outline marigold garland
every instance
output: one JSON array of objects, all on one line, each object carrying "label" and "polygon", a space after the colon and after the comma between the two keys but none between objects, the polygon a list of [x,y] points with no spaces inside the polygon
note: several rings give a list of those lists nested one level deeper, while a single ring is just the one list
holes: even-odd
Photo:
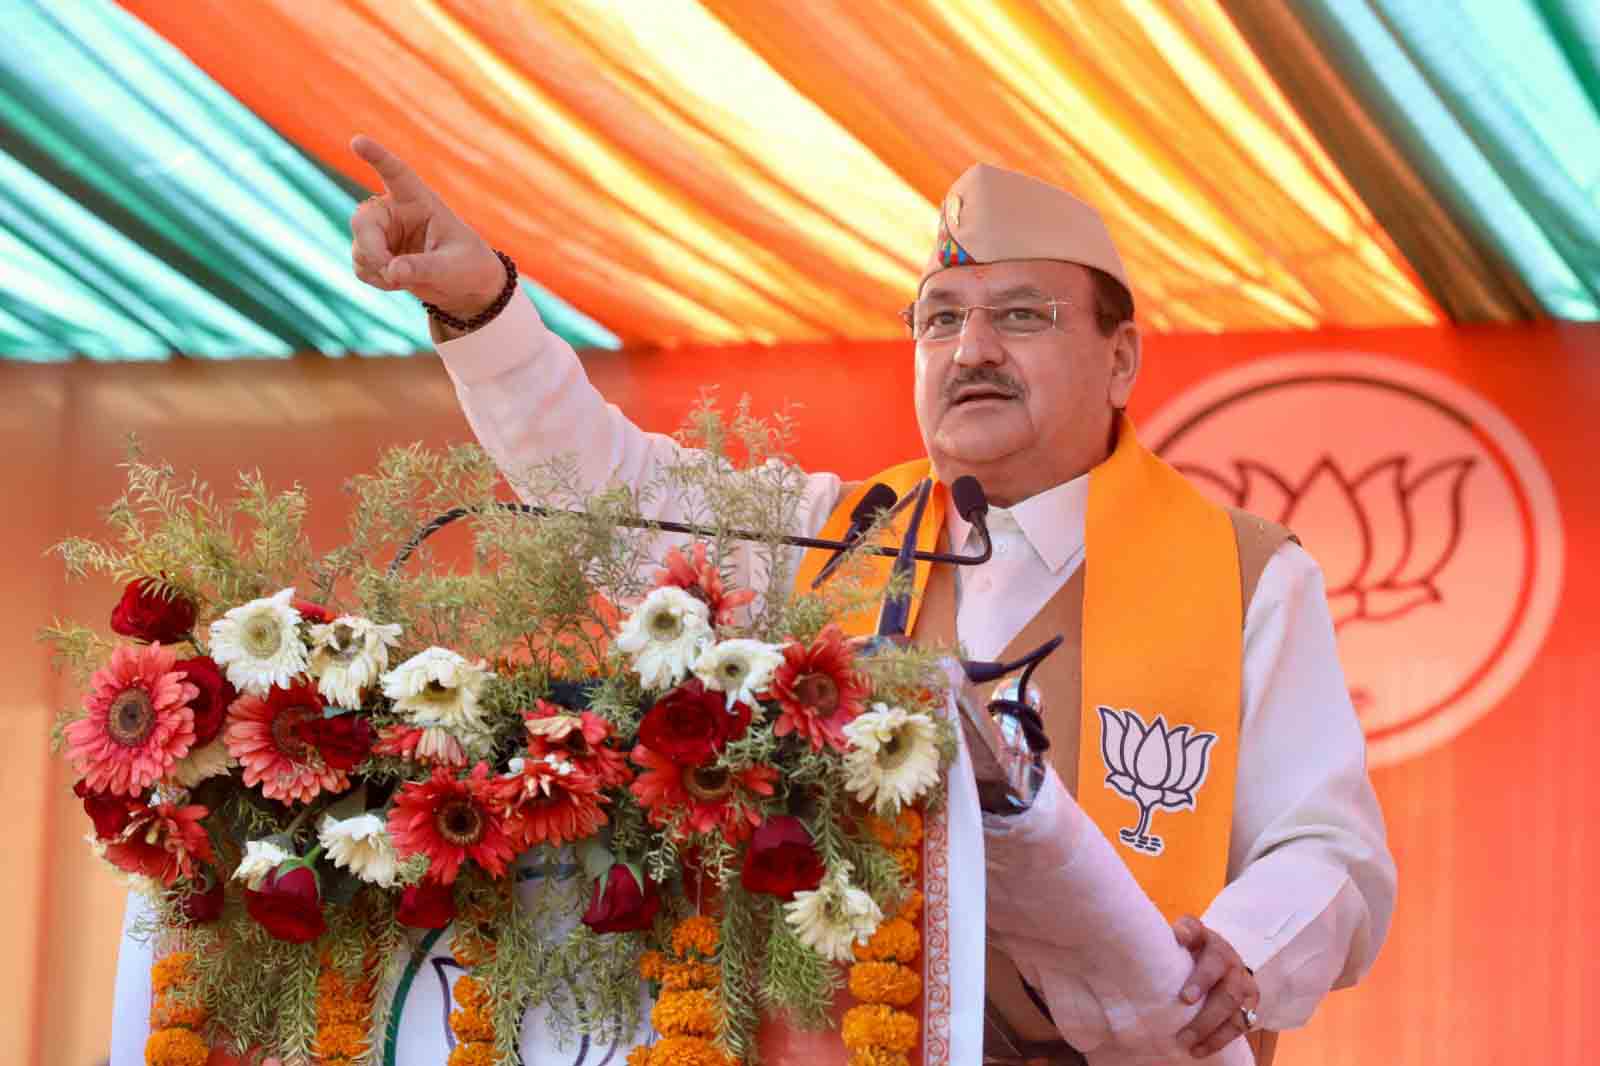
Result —
[{"label": "marigold garland", "polygon": [[146,1066],[204,1066],[210,1055],[209,1046],[200,1031],[207,1017],[204,1007],[194,997],[194,955],[190,952],[173,952],[153,964],[151,972],[153,995],[151,1014],[151,1032],[145,1047]]},{"label": "marigold garland", "polygon": [[344,1066],[364,1056],[371,1046],[368,1038],[376,989],[374,980],[369,976],[352,979],[345,976],[333,965],[331,955],[324,954],[321,960],[322,970],[318,978],[317,1020],[318,1028],[313,1044],[313,1052],[320,1066]]},{"label": "marigold garland", "polygon": [[[448,1066],[495,1066],[500,1060],[495,1048],[496,1032],[491,1012],[491,995],[480,979],[469,973],[459,978],[452,989],[452,997],[458,1007],[450,1013],[449,1024],[457,1042],[448,1061]],[[456,952],[458,939],[470,948],[482,948],[483,938],[471,930],[469,926],[458,931],[452,939],[452,951]],[[493,957],[492,945],[486,955]]]},{"label": "marigold garland", "polygon": [[691,950],[705,960],[716,955],[720,942],[720,928],[715,920],[707,916],[695,915],[681,921],[673,930],[671,936],[672,951],[682,959],[688,959]]},{"label": "marigold garland", "polygon": [[715,990],[720,983],[720,969],[712,962],[720,945],[720,929],[715,919],[697,914],[678,922],[668,938],[675,960],[657,951],[646,951],[639,961],[640,976],[663,983],[664,989],[651,1012],[652,1025],[663,1037],[657,1044],[630,1050],[626,1066],[735,1066],[734,1059],[712,1041],[721,1021],[720,1004]]},{"label": "marigold garland", "polygon": [[[845,1012],[842,1028],[843,1043],[850,1051],[850,1066],[909,1066],[908,1053],[917,1045],[920,1034],[919,1018],[904,1009],[914,1003],[922,991],[922,977],[912,967],[921,951],[921,936],[916,924],[924,900],[921,891],[911,891],[896,916],[882,923],[870,939],[855,946],[856,961],[850,968],[848,986],[859,1005]],[[915,884],[920,870],[923,823],[921,814],[907,806],[891,819],[873,815],[865,819],[869,831],[893,856],[904,879]]]}]

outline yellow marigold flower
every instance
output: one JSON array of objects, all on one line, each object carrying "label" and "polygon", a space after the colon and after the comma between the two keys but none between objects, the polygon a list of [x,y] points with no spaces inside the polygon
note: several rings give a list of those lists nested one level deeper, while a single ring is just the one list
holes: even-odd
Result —
[{"label": "yellow marigold flower", "polygon": [[147,1066],[205,1066],[210,1054],[206,1042],[198,1033],[186,1028],[168,1028],[155,1031],[146,1039],[145,1058]]},{"label": "yellow marigold flower", "polygon": [[847,1066],[911,1066],[908,1053],[876,1047],[866,1047],[851,1051]]},{"label": "yellow marigold flower", "polygon": [[920,848],[908,846],[906,847],[897,847],[890,849],[890,853],[898,865],[903,880],[914,880],[920,868],[921,860]]},{"label": "yellow marigold flower", "polygon": [[457,1044],[452,1051],[448,1060],[448,1066],[499,1066],[494,1044],[482,1042],[464,1042]]},{"label": "yellow marigold flower", "polygon": [[666,990],[657,1001],[651,1012],[651,1023],[657,1031],[666,1035],[687,1035],[712,1036],[717,1032],[719,1010],[718,997],[709,989]]},{"label": "yellow marigold flower", "polygon": [[449,1025],[451,1029],[459,1041],[471,1042],[476,1041],[492,1043],[495,1039],[495,1032],[492,1019],[485,1010],[475,1007],[459,1009],[451,1013]]},{"label": "yellow marigold flower", "polygon": [[150,1019],[151,1029],[184,1028],[199,1030],[209,1014],[202,1005],[182,1002],[172,997],[162,997],[156,1001],[152,1008]]},{"label": "yellow marigold flower", "polygon": [[921,977],[915,971],[894,962],[858,962],[850,968],[849,988],[853,996],[861,1002],[888,1004],[898,1007],[906,1006],[915,1000],[920,993],[922,985]]},{"label": "yellow marigold flower", "polygon": [[875,814],[869,815],[866,820],[867,827],[874,837],[887,848],[893,848],[918,845],[923,838],[923,822],[920,813],[910,807],[903,807],[897,816],[891,819]]},{"label": "yellow marigold flower", "polygon": [[897,912],[895,916],[912,923],[916,922],[920,914],[924,901],[923,892],[914,890],[909,893]]},{"label": "yellow marigold flower", "polygon": [[490,1003],[489,993],[480,980],[471,975],[465,975],[458,979],[453,988],[453,998],[460,1007],[470,1010],[487,1010]]},{"label": "yellow marigold flower", "polygon": [[732,1060],[710,1040],[693,1036],[667,1036],[650,1049],[649,1066],[731,1066]]},{"label": "yellow marigold flower", "polygon": [[672,951],[681,958],[687,958],[689,950],[693,950],[704,959],[716,955],[720,941],[720,928],[715,920],[702,914],[682,920],[672,931]]},{"label": "yellow marigold flower", "polygon": [[660,980],[668,963],[665,955],[658,951],[648,950],[641,955],[638,965],[638,969],[642,978],[646,980]]},{"label": "yellow marigold flower", "polygon": [[916,928],[903,917],[897,917],[882,923],[872,937],[864,943],[858,941],[855,947],[855,955],[858,960],[869,961],[894,961],[904,963],[914,961],[920,952],[921,938]]},{"label": "yellow marigold flower", "polygon": [[176,987],[188,984],[191,979],[194,957],[192,952],[181,951],[172,953],[157,961],[152,967],[151,975],[153,993],[158,996]]},{"label": "yellow marigold flower", "polygon": [[667,989],[717,988],[721,983],[721,969],[712,963],[692,962],[668,963],[662,968],[659,979]]},{"label": "yellow marigold flower", "polygon": [[367,1050],[366,1030],[364,1026],[344,1024],[337,1024],[322,1027],[317,1032],[314,1047],[317,1055],[325,1059],[334,1057],[357,1058]]},{"label": "yellow marigold flower", "polygon": [[908,1052],[915,1046],[918,1036],[918,1022],[912,1015],[881,1004],[866,1004],[853,1007],[845,1013],[842,1026],[842,1039],[846,1047],[852,1050],[871,1047]]}]

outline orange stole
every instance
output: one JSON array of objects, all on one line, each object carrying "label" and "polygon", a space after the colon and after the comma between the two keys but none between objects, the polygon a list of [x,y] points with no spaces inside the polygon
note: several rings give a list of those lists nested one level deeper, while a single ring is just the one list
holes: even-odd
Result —
[{"label": "orange stole", "polygon": [[[1225,883],[1236,774],[1242,675],[1242,611],[1237,543],[1227,513],[1139,443],[1131,420],[1121,417],[1114,454],[1090,473],[1084,590],[1077,799],[1124,860],[1144,890],[1169,920],[1181,914],[1201,914]],[[1102,741],[1101,708],[1134,711],[1149,729],[1159,716],[1165,728],[1215,734],[1204,779],[1193,788],[1193,808],[1155,807],[1147,832],[1163,839],[1160,855],[1137,851],[1118,837],[1142,821],[1136,802],[1113,789]],[[886,483],[903,497],[932,472],[926,459],[899,465],[864,482],[841,498],[820,536],[839,539],[848,527],[850,512],[874,482]],[[918,548],[933,548],[943,530],[949,493],[938,484],[917,533]],[[818,550],[807,554],[796,577],[796,589],[805,590],[830,553]],[[910,628],[914,631],[932,564],[918,563]],[[876,612],[861,610],[840,620],[853,635],[875,630]],[[866,580],[887,583],[892,559],[868,559]],[[903,538],[911,509],[907,506],[888,535],[891,545]],[[1137,765],[1142,748],[1134,743],[1124,761]],[[1147,745],[1145,767],[1163,762]]]}]

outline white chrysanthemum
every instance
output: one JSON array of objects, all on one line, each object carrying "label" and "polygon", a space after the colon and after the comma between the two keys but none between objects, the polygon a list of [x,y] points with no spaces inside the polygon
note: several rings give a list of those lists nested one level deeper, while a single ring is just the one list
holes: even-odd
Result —
[{"label": "white chrysanthemum", "polygon": [[271,597],[255,600],[227,612],[209,626],[211,658],[225,669],[228,680],[240,691],[264,697],[273,686],[286,687],[307,666],[306,651],[298,629],[302,616],[292,605],[294,590],[287,587]]},{"label": "white chrysanthemum", "polygon": [[785,662],[781,647],[752,639],[732,639],[717,643],[706,649],[694,663],[694,672],[708,688],[725,693],[729,703],[741,702],[754,706],[759,693],[767,689],[775,670]]},{"label": "white chrysanthemum", "polygon": [[854,958],[853,947],[856,942],[869,939],[876,931],[883,918],[880,908],[868,893],[852,885],[849,880],[851,864],[843,863],[840,868],[831,871],[816,889],[796,891],[793,900],[784,904],[785,920],[801,942],[826,959],[838,962],[850,961]]},{"label": "white chrysanthemum", "polygon": [[642,684],[651,689],[666,689],[681,682],[712,637],[707,605],[681,588],[670,586],[654,589],[625,622],[616,643],[618,649],[629,656]]},{"label": "white chrysanthemum", "polygon": [[402,627],[394,624],[381,624],[353,616],[342,616],[331,623],[316,624],[309,628],[312,646],[309,658],[309,672],[317,681],[320,693],[334,705],[354,709],[360,706],[363,693],[389,666],[389,650],[398,643]]},{"label": "white chrysanthemum", "polygon": [[227,751],[224,737],[221,733],[204,747],[191,750],[188,755],[176,763],[171,772],[171,778],[179,786],[188,789],[209,778],[228,773],[238,763]]},{"label": "white chrysanthemum", "polygon": [[940,755],[935,722],[926,712],[908,712],[902,708],[878,703],[843,727],[850,746],[844,755],[846,785],[862,803],[872,803],[880,814],[897,814],[901,807],[912,804],[937,783],[940,771]]},{"label": "white chrysanthemum", "polygon": [[481,690],[489,675],[482,662],[473,664],[455,651],[431,646],[382,676],[383,695],[395,702],[395,709],[418,727],[442,727],[464,740],[486,732],[482,709],[478,701]]},{"label": "white chrysanthemum", "polygon": [[363,881],[386,888],[393,887],[396,881],[399,860],[384,820],[376,813],[369,812],[340,821],[325,815],[319,827],[319,840],[333,865],[346,869]]},{"label": "white chrysanthemum", "polygon": [[233,875],[233,879],[243,881],[252,890],[259,890],[264,879],[275,871],[277,867],[295,856],[272,841],[247,841],[245,854]]}]

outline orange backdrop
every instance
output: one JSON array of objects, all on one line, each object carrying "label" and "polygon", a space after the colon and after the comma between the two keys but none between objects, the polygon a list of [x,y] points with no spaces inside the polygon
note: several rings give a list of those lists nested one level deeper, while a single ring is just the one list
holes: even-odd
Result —
[{"label": "orange backdrop", "polygon": [[[1307,546],[1348,581],[1367,613],[1341,628],[1372,727],[1411,737],[1414,750],[1374,769],[1401,875],[1399,908],[1389,943],[1363,987],[1333,996],[1308,1030],[1288,1036],[1279,1060],[1288,1064],[1578,1062],[1600,1042],[1600,1024],[1581,1005],[1600,1001],[1594,837],[1585,808],[1600,755],[1600,677],[1590,665],[1600,583],[1578,550],[1600,533],[1600,500],[1591,466],[1600,441],[1600,327],[1154,337],[1133,412],[1148,432],[1188,420],[1172,454],[1225,481],[1244,464],[1276,475]],[[226,487],[237,468],[258,466],[275,482],[302,481],[314,499],[313,535],[327,544],[343,523],[342,479],[369,466],[384,445],[420,439],[435,445],[469,436],[441,367],[428,359],[40,367],[0,364],[0,490],[11,504],[0,538],[7,559],[0,620],[13,668],[0,673],[1,793],[14,835],[0,902],[18,930],[0,976],[14,992],[0,1009],[20,1062],[82,1066],[104,1056],[122,889],[81,842],[87,825],[46,745],[51,708],[75,697],[50,672],[32,633],[52,616],[102,617],[115,597],[106,585],[66,585],[44,548],[64,535],[97,530],[97,508],[115,496],[123,436],[136,431],[154,453]],[[673,428],[706,381],[753,395],[759,411],[799,401],[802,461],[859,476],[917,451],[907,347],[890,342],[596,355],[587,365],[602,390],[646,427]],[[1509,619],[1526,619],[1553,567],[1557,577],[1552,614],[1491,709],[1450,737],[1452,705],[1432,717],[1433,689],[1483,681],[1472,658],[1438,642],[1498,648]],[[1386,495],[1352,472],[1398,454],[1409,462]],[[1538,478],[1547,471],[1565,548],[1554,558]],[[1228,381],[1284,355],[1301,357],[1271,380]],[[1318,462],[1342,476],[1313,477]],[[1372,673],[1384,653],[1395,666]]]}]

